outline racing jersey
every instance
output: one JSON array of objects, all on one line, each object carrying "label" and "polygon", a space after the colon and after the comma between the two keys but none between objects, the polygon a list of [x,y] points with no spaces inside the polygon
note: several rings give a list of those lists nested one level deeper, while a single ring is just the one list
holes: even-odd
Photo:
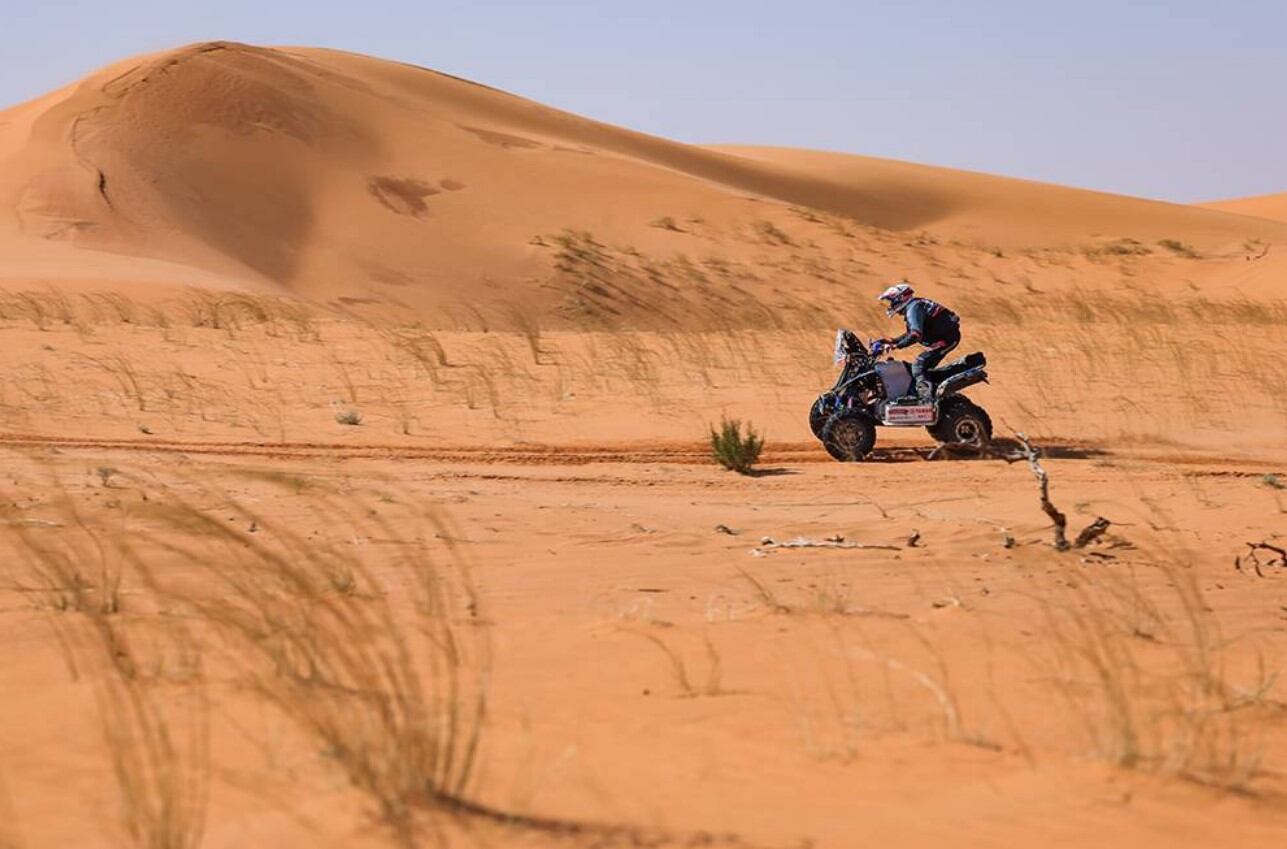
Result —
[{"label": "racing jersey", "polygon": [[959,333],[959,316],[946,307],[928,298],[914,298],[903,312],[906,325],[906,332],[893,342],[896,348],[903,348],[918,342],[924,345],[930,345],[957,337]]}]

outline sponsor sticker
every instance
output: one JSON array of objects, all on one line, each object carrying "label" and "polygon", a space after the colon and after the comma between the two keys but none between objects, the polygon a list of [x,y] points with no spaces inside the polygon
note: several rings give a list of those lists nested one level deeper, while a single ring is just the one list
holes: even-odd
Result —
[{"label": "sponsor sticker", "polygon": [[935,417],[933,405],[916,405],[914,406],[888,406],[885,411],[885,419],[888,424],[929,424],[933,422]]}]

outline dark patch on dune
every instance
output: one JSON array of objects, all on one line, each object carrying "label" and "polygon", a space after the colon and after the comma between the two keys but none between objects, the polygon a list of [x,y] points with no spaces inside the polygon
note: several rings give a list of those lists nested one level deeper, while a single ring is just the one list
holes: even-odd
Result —
[{"label": "dark patch on dune", "polygon": [[396,214],[420,218],[424,217],[429,209],[424,199],[440,192],[440,190],[422,181],[408,178],[374,177],[368,180],[368,189],[381,204]]},{"label": "dark patch on dune", "polygon": [[541,148],[545,145],[530,139],[520,136],[479,128],[463,125],[458,125],[462,129],[474,135],[484,142],[507,149],[534,149]]},{"label": "dark patch on dune", "polygon": [[446,191],[459,191],[467,188],[466,184],[451,178],[445,178],[439,182],[439,186]]},{"label": "dark patch on dune", "polygon": [[377,266],[368,266],[367,270],[372,280],[383,285],[394,286],[407,286],[415,282],[414,278],[404,271]]}]

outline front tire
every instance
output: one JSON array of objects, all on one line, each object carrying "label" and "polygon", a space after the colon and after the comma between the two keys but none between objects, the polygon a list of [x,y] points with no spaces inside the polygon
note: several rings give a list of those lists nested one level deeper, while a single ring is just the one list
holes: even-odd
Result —
[{"label": "front tire", "polygon": [[943,401],[940,407],[938,423],[927,428],[928,433],[940,443],[983,445],[991,440],[993,431],[992,423],[986,411],[963,396],[951,396]]},{"label": "front tire", "polygon": [[810,410],[809,417],[809,424],[812,432],[815,438],[821,439],[823,429],[830,415],[828,408],[829,397],[825,395],[818,398],[814,403]]},{"label": "front tire", "polygon": [[876,437],[875,423],[866,413],[858,411],[842,411],[830,417],[822,429],[821,439],[824,447],[830,456],[841,462],[855,462],[864,459],[873,448]]}]

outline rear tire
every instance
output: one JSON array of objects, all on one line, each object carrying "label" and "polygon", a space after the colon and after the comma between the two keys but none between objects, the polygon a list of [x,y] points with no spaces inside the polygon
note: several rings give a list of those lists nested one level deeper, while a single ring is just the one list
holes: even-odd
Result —
[{"label": "rear tire", "polygon": [[830,417],[822,429],[821,439],[824,447],[830,456],[841,462],[855,462],[864,459],[873,448],[876,437],[875,423],[866,413],[858,411],[842,411]]},{"label": "rear tire", "polygon": [[926,429],[933,438],[942,443],[965,444],[985,444],[991,440],[993,431],[992,423],[986,411],[963,396],[950,396],[941,403],[938,422]]}]

